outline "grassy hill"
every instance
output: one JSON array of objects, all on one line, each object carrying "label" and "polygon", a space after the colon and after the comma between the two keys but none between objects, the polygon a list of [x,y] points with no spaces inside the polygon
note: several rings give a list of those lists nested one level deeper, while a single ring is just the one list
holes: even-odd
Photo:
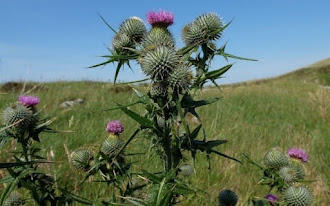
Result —
[{"label": "grassy hill", "polygon": [[[216,205],[218,191],[228,188],[237,192],[240,198],[240,205],[243,205],[249,196],[263,196],[267,194],[267,188],[257,184],[258,180],[262,175],[258,169],[248,163],[242,154],[246,154],[256,161],[262,162],[265,153],[270,149],[277,146],[281,147],[285,152],[288,148],[297,147],[305,149],[309,155],[309,160],[305,165],[308,179],[317,181],[309,183],[318,204],[327,206],[329,202],[330,164],[330,117],[329,113],[330,103],[330,90],[325,86],[330,84],[330,58],[296,71],[276,78],[248,82],[232,85],[227,85],[220,89],[212,88],[200,93],[198,97],[223,97],[220,101],[198,110],[206,127],[206,132],[209,139],[225,139],[230,142],[216,149],[244,161],[242,165],[214,155],[211,159],[212,167],[208,173],[205,155],[198,154],[196,168],[197,176],[188,179],[196,186],[209,194],[202,193],[194,198],[190,198],[180,205]],[[47,134],[42,136],[41,150],[49,160],[56,160],[57,164],[45,165],[43,169],[59,178],[59,184],[66,184],[71,190],[80,195],[93,200],[106,196],[110,190],[103,183],[86,183],[82,185],[77,185],[83,175],[73,171],[69,166],[67,153],[81,147],[96,147],[106,135],[104,130],[106,122],[113,119],[118,119],[124,123],[125,129],[123,134],[127,139],[137,126],[133,121],[120,111],[102,111],[108,108],[114,107],[116,102],[125,104],[133,101],[137,97],[129,87],[115,87],[110,84],[94,82],[58,82],[41,84],[21,84],[3,85],[1,92],[8,93],[0,95],[0,109],[15,101],[22,90],[27,91],[29,95],[35,95],[41,98],[40,107],[44,115],[57,118],[52,127],[58,130],[73,130],[69,133]],[[160,171],[160,166],[157,154],[149,153],[150,143],[140,135],[126,150],[130,153],[143,151],[147,153],[133,158],[137,162],[133,167],[133,171],[138,171],[142,168],[148,168],[153,171]],[[62,109],[58,106],[65,100],[73,100],[81,97],[86,102],[69,109]],[[9,145],[0,152],[0,161],[7,161],[7,151],[14,148],[14,145]],[[134,105],[131,109],[143,112],[141,108]],[[135,86],[140,90],[145,91],[144,86]],[[0,171],[0,177],[4,176],[4,171]]]},{"label": "grassy hill", "polygon": [[237,83],[236,84],[224,85],[229,87],[247,85],[252,85],[266,83],[271,83],[285,81],[293,81],[298,82],[296,81],[307,83],[312,83],[319,84],[325,86],[330,86],[330,58],[322,60],[321,60],[313,64],[304,67],[286,74],[276,77],[264,79],[250,81]]}]

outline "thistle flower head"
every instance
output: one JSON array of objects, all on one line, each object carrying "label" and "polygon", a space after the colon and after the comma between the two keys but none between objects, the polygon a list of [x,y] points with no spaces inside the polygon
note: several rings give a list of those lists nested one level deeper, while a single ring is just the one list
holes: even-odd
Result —
[{"label": "thistle flower head", "polygon": [[295,181],[297,179],[296,177],[296,173],[293,168],[287,167],[282,167],[279,171],[279,175],[283,181],[287,183],[291,183]]},{"label": "thistle flower head", "polygon": [[121,121],[115,120],[111,121],[110,121],[107,123],[106,130],[108,133],[117,134],[119,134],[123,132],[124,128],[120,122]]},{"label": "thistle flower head", "polygon": [[85,149],[79,149],[81,150],[74,151],[71,155],[72,162],[71,163],[73,167],[77,170],[81,170],[86,171],[90,169],[90,164],[93,159],[93,155],[92,154],[89,150]]},{"label": "thistle flower head", "polygon": [[110,158],[115,157],[113,156],[117,155],[117,154],[124,144],[123,140],[117,135],[115,134],[110,133],[109,135],[104,141],[101,146],[101,147],[100,151],[104,154]]},{"label": "thistle flower head", "polygon": [[114,49],[119,50],[125,50],[124,46],[125,47],[132,47],[132,43],[129,37],[126,33],[117,33],[115,37],[113,38],[112,45]]},{"label": "thistle flower head", "polygon": [[224,190],[220,192],[218,196],[219,204],[221,206],[235,206],[237,204],[238,200],[238,198],[235,192],[232,191],[227,189],[228,190]]},{"label": "thistle flower head", "polygon": [[147,16],[147,22],[153,26],[158,26],[165,27],[165,28],[173,24],[174,20],[174,14],[168,11],[160,10],[159,12],[153,11],[148,12],[146,16]]},{"label": "thistle flower head", "polygon": [[268,201],[269,204],[273,206],[274,206],[276,202],[278,199],[278,197],[274,195],[270,194],[267,194],[265,197]]},{"label": "thistle flower head", "polygon": [[313,201],[313,199],[311,193],[306,187],[300,186],[298,187],[292,186],[288,188],[283,192],[283,198],[285,203],[289,206],[297,206],[295,205],[304,206],[308,206],[312,205]]},{"label": "thistle flower head", "polygon": [[204,42],[206,42],[210,40],[215,40],[220,38],[222,34],[222,27],[223,25],[221,19],[216,14],[212,13],[208,13],[201,15],[198,17],[191,23],[185,26],[182,31],[182,38],[184,42],[188,45],[196,44],[200,44]]},{"label": "thistle flower head", "polygon": [[188,65],[180,65],[170,74],[169,79],[169,84],[172,88],[175,91],[181,93],[188,89],[189,87],[192,83],[193,76],[191,71],[190,70],[190,66]]},{"label": "thistle flower head", "polygon": [[308,156],[306,152],[304,150],[297,148],[292,148],[288,150],[288,155],[293,158],[300,160],[302,162],[306,162],[308,160]]},{"label": "thistle flower head", "polygon": [[140,63],[142,68],[142,70],[145,74],[150,75],[152,79],[157,81],[166,79],[168,76],[174,69],[177,65],[179,61],[179,57],[174,49],[163,46],[159,46],[152,50],[147,52],[145,56],[141,59]]},{"label": "thistle flower head", "polygon": [[266,155],[264,161],[266,166],[271,169],[279,169],[284,166],[286,166],[289,164],[289,160],[288,159],[279,148],[272,148]]},{"label": "thistle flower head", "polygon": [[160,46],[164,46],[172,48],[175,46],[175,41],[171,33],[166,29],[164,29],[159,27],[155,27],[150,30],[150,31],[145,37],[143,43],[143,47],[147,50],[151,50],[149,49],[155,47]]},{"label": "thistle flower head", "polygon": [[39,104],[40,100],[38,97],[30,96],[19,96],[18,100],[24,105],[27,106],[33,106]]},{"label": "thistle flower head", "polygon": [[147,30],[145,25],[141,19],[137,17],[132,17],[124,21],[123,22],[119,27],[119,33],[124,33],[128,35],[131,40],[138,43],[142,41],[144,36],[145,35]]}]

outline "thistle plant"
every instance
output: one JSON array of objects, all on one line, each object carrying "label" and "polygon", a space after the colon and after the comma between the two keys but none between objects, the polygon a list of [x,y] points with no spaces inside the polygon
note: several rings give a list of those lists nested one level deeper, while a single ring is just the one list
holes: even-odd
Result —
[{"label": "thistle plant", "polygon": [[[32,201],[38,205],[67,205],[76,200],[81,203],[90,204],[88,201],[76,196],[62,188],[58,187],[55,179],[51,174],[47,174],[40,168],[40,164],[49,164],[54,162],[48,161],[40,155],[40,150],[38,146],[40,143],[40,134],[44,132],[56,132],[49,127],[54,120],[48,120],[40,116],[40,113],[37,109],[40,99],[36,97],[28,96],[20,96],[17,102],[13,103],[5,108],[1,114],[1,120],[0,139],[0,150],[7,143],[12,140],[16,143],[15,150],[10,152],[13,155],[8,163],[0,163],[1,168],[6,168],[8,173],[0,182],[8,185],[2,190],[0,200],[0,205],[12,206],[23,205],[28,201]],[[23,198],[16,190],[20,188],[20,191],[29,191],[31,196]]]},{"label": "thistle plant", "polygon": [[[124,197],[125,200],[137,205],[175,205],[178,197],[197,192],[180,178],[180,172],[183,176],[193,174],[194,168],[186,163],[188,159],[195,161],[197,151],[204,152],[210,169],[210,155],[215,154],[239,162],[237,159],[214,149],[228,141],[224,140],[208,140],[208,133],[195,109],[215,102],[220,98],[206,99],[198,99],[198,93],[208,81],[218,86],[216,81],[231,68],[233,64],[229,64],[219,69],[212,70],[211,63],[214,58],[221,56],[226,60],[230,58],[242,60],[254,60],[235,56],[225,51],[226,45],[218,47],[215,41],[221,38],[224,30],[230,23],[224,24],[219,16],[213,13],[208,13],[201,15],[182,29],[182,39],[186,46],[180,48],[176,48],[176,42],[169,28],[174,22],[174,14],[167,11],[152,11],[147,14],[147,21],[152,27],[148,30],[140,18],[134,17],[125,20],[120,26],[118,32],[106,23],[115,33],[112,43],[112,48],[108,48],[111,55],[105,55],[106,61],[91,67],[92,68],[106,65],[110,63],[117,63],[115,75],[115,82],[124,65],[130,66],[130,62],[135,61],[140,65],[142,71],[148,78],[134,82],[140,82],[148,80],[150,84],[149,90],[146,94],[135,89],[138,100],[127,105],[118,104],[118,108],[138,123],[139,127],[128,139],[124,145],[115,134],[104,142],[101,148],[101,154],[114,153],[108,150],[109,146],[117,145],[121,147],[116,153],[124,150],[126,146],[130,144],[133,139],[144,136],[152,143],[163,164],[163,170],[156,173],[149,172],[142,170],[140,175],[145,177],[148,181],[146,188],[150,190],[147,201],[131,197]],[[187,114],[193,114],[199,121],[199,125],[194,128],[187,122]],[[133,111],[128,106],[139,104],[145,108],[145,114],[139,114]],[[97,156],[93,161],[99,161]],[[185,151],[191,154],[187,155]]]},{"label": "thistle plant", "polygon": [[72,168],[77,172],[82,173],[86,176],[81,183],[89,180],[93,182],[102,182],[112,186],[112,195],[110,200],[102,200],[94,204],[116,204],[123,203],[124,199],[117,198],[117,196],[124,197],[132,194],[136,190],[136,186],[132,183],[130,175],[128,171],[133,164],[126,160],[126,155],[123,147],[125,143],[122,136],[121,136],[124,129],[123,125],[117,120],[107,122],[105,130],[109,134],[104,139],[92,148],[80,148],[72,152],[71,157],[71,162]]},{"label": "thistle plant", "polygon": [[305,177],[305,173],[304,168],[302,164],[308,161],[308,157],[307,153],[303,150],[298,148],[293,148],[289,149],[287,154],[284,154],[280,148],[274,148],[266,153],[264,160],[264,165],[255,162],[246,156],[249,162],[258,167],[263,172],[263,176],[260,180],[258,184],[265,185],[269,186],[269,193],[275,190],[279,195],[277,196],[273,194],[268,194],[263,198],[252,198],[251,201],[253,205],[262,205],[266,203],[273,206],[280,205],[284,204],[290,206],[309,206],[313,204],[313,199],[311,193],[307,187],[302,184],[305,182],[309,182],[304,179]]}]

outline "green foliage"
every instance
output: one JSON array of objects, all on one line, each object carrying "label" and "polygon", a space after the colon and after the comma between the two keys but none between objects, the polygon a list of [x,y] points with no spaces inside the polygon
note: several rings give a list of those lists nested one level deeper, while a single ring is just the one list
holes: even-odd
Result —
[{"label": "green foliage", "polygon": [[7,183],[7,185],[2,191],[0,199],[0,205],[10,205],[14,206],[19,205],[23,205],[25,201],[23,201],[15,191],[18,188],[24,188],[24,190],[29,191],[34,202],[39,205],[56,205],[71,204],[73,200],[65,195],[64,193],[60,194],[57,189],[55,178],[50,175],[45,173],[39,169],[39,164],[44,164],[53,163],[50,161],[46,161],[45,158],[40,156],[40,150],[35,143],[40,142],[39,134],[43,132],[56,132],[49,128],[49,126],[53,120],[48,120],[40,118],[39,113],[35,106],[25,106],[20,103],[14,103],[9,107],[5,108],[2,116],[5,126],[1,128],[1,148],[11,139],[15,139],[16,146],[15,150],[10,153],[14,154],[11,158],[17,162],[5,163],[0,163],[0,168],[6,168],[8,173],[7,176],[0,181],[2,183]]},{"label": "green foliage", "polygon": [[5,199],[4,206],[19,206],[24,205],[24,201],[22,200],[20,195],[18,193],[14,192],[13,193],[12,192],[6,200]]}]

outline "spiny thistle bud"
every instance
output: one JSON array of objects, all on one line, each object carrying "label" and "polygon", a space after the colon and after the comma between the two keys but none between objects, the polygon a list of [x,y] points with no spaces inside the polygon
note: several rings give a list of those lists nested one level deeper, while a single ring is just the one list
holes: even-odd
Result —
[{"label": "spiny thistle bud", "polygon": [[290,168],[292,168],[294,170],[297,180],[300,180],[304,178],[305,176],[305,172],[303,167],[300,162],[292,161],[291,160],[289,164]]},{"label": "spiny thistle bud", "polygon": [[189,87],[192,83],[193,76],[188,65],[179,65],[170,75],[168,81],[169,81],[169,85],[171,86],[173,90],[178,92],[181,93],[184,91],[189,89]]},{"label": "spiny thistle bud", "polygon": [[142,59],[141,64],[142,70],[145,74],[150,75],[153,80],[163,80],[167,78],[170,72],[171,73],[172,72],[178,63],[179,62],[179,58],[175,50],[172,49],[164,46],[160,46],[152,50],[147,52],[146,56]]},{"label": "spiny thistle bud", "polygon": [[287,166],[289,162],[288,158],[287,158],[279,148],[273,148],[267,153],[264,160],[265,164],[268,168],[274,169],[278,169],[284,166]]},{"label": "spiny thistle bud", "polygon": [[15,123],[18,122],[13,128],[17,128],[19,132],[24,132],[35,125],[37,121],[37,119],[36,115],[32,114],[32,111],[24,106],[20,103],[15,103],[10,106],[6,108],[5,109],[2,114],[3,123],[6,125],[10,125]]},{"label": "spiny thistle bud", "polygon": [[175,42],[171,33],[166,29],[161,28],[157,27],[155,27],[151,29],[151,30],[146,36],[143,43],[143,47],[147,50],[151,50],[157,47],[158,46],[164,46],[174,48],[175,44]]},{"label": "spiny thistle bud", "polygon": [[18,100],[25,106],[29,107],[34,106],[38,104],[39,104],[40,100],[38,97],[28,96],[19,96]]},{"label": "spiny thistle bud", "polygon": [[287,206],[308,206],[312,205],[313,201],[313,200],[312,196],[310,192],[306,187],[300,186],[299,187],[291,186],[284,191],[283,196],[284,202],[285,202]]},{"label": "spiny thistle bud", "polygon": [[162,11],[162,10],[158,12],[152,11],[147,13],[147,19],[148,23],[152,25],[154,27],[163,27],[165,28],[173,24],[174,20],[174,14],[168,11]]},{"label": "spiny thistle bud", "polygon": [[119,137],[119,135],[114,134],[110,133],[109,135],[104,141],[101,146],[101,147],[100,151],[104,154],[110,158],[114,157],[123,146],[124,145],[124,141]]},{"label": "spiny thistle bud", "polygon": [[23,202],[19,194],[15,192],[13,192],[13,194],[12,192],[6,200],[5,199],[4,206],[20,206],[24,204],[24,200]]},{"label": "spiny thistle bud", "polygon": [[79,149],[81,150],[74,151],[71,155],[72,165],[75,169],[80,170],[86,171],[90,169],[91,163],[93,159],[93,155],[92,154],[89,150],[85,149]]},{"label": "spiny thistle bud", "polygon": [[307,153],[303,150],[298,148],[292,148],[288,150],[288,155],[292,158],[296,159],[302,162],[307,162],[308,158],[308,157]]},{"label": "spiny thistle bud", "polygon": [[238,200],[238,198],[234,191],[228,190],[224,190],[220,192],[218,196],[219,204],[219,206],[235,206],[237,204]]},{"label": "spiny thistle bud", "polygon": [[168,89],[166,84],[164,83],[159,82],[155,82],[151,84],[150,91],[150,95],[153,97],[163,97],[167,95],[168,93]]},{"label": "spiny thistle bud", "polygon": [[183,31],[182,32],[182,38],[184,42],[188,45],[194,44],[198,44],[209,41],[210,40],[214,40],[220,38],[221,34],[221,29],[223,25],[220,19],[216,14],[212,13],[208,13],[200,16],[190,24],[184,27]]},{"label": "spiny thistle bud", "polygon": [[189,164],[184,164],[186,165],[183,165],[179,168],[180,172],[181,175],[185,176],[189,176],[193,175],[194,171],[193,167]]},{"label": "spiny thistle bud", "polygon": [[132,47],[132,43],[129,37],[126,33],[117,33],[114,38],[112,42],[112,45],[114,49],[119,50],[125,50],[124,46],[125,47]]},{"label": "spiny thistle bud", "polygon": [[137,17],[131,17],[123,22],[119,27],[119,32],[122,33],[126,33],[133,41],[138,42],[138,43],[142,41],[145,34],[147,30],[145,25],[141,19]]},{"label": "spiny thistle bud", "polygon": [[295,181],[296,181],[297,177],[296,179],[296,174],[294,170],[292,168],[288,167],[282,167],[279,171],[279,175],[283,181],[287,183],[291,183]]}]

